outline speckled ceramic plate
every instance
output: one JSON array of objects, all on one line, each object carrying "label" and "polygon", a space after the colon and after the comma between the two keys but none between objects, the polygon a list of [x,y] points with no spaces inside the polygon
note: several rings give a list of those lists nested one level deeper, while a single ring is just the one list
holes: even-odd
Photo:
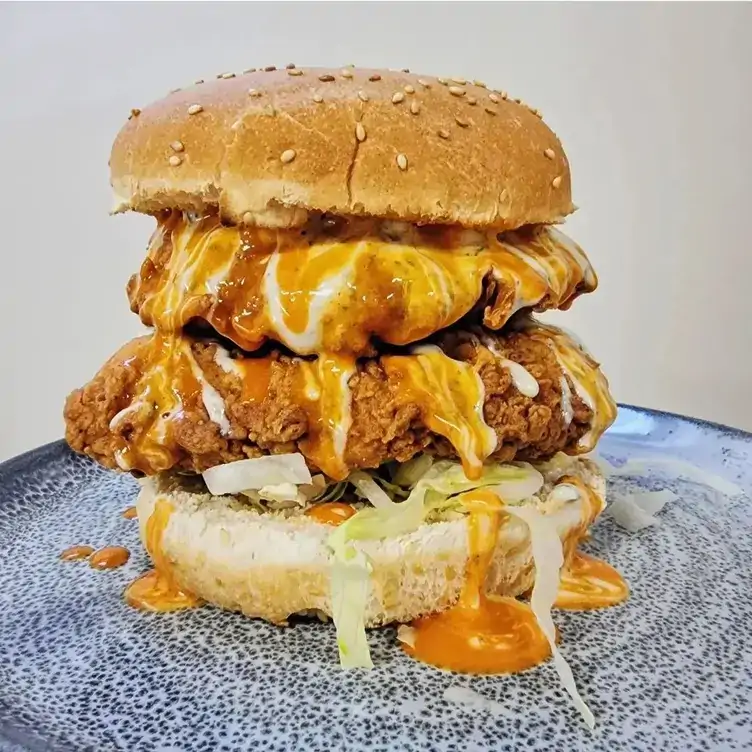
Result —
[{"label": "speckled ceramic plate", "polygon": [[[398,649],[393,629],[378,630],[370,636],[377,668],[371,672],[340,672],[332,626],[304,622],[285,630],[210,608],[171,614],[148,614],[129,609],[121,598],[125,584],[149,566],[133,523],[119,517],[137,492],[134,481],[102,470],[55,442],[0,465],[0,749],[5,750],[364,750],[696,750],[752,749],[752,509],[747,495],[730,498],[687,480],[650,478],[639,483],[673,489],[680,498],[662,511],[661,524],[630,535],[605,518],[596,525],[588,548],[617,566],[630,583],[634,594],[625,606],[599,612],[556,614],[565,652],[583,694],[597,717],[597,728],[590,733],[568,701],[550,664],[513,677],[470,677],[438,671],[412,661]],[[738,484],[747,494],[752,488],[752,435],[667,414],[622,407],[618,421],[602,443],[601,453],[618,463],[626,458],[658,454],[681,458]],[[83,562],[61,563],[57,554],[72,543],[121,544],[134,550],[130,562],[121,569],[97,573]]]}]

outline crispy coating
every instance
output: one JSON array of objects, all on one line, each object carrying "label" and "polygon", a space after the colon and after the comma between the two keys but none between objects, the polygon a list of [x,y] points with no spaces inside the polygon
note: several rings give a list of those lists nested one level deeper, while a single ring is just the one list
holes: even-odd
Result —
[{"label": "crispy coating", "polygon": [[[165,443],[168,459],[160,464],[139,465],[138,470],[149,475],[169,468],[199,472],[214,465],[263,454],[297,451],[312,429],[310,414],[300,399],[298,372],[301,360],[274,352],[270,357],[263,394],[252,396],[238,373],[217,364],[217,343],[185,338],[205,379],[222,399],[229,427],[224,436],[200,399],[185,402],[171,422]],[[523,331],[495,336],[497,354],[524,366],[539,384],[539,394],[533,398],[521,394],[514,385],[508,369],[475,341],[454,333],[438,342],[448,355],[475,365],[485,390],[484,417],[497,436],[497,446],[492,457],[500,461],[548,458],[559,450],[575,454],[577,441],[587,431],[593,413],[571,388],[573,417],[568,424],[562,406],[562,370],[551,348]],[[90,382],[70,395],[65,405],[66,439],[74,450],[85,453],[107,467],[118,468],[116,453],[139,439],[150,423],[153,406],[135,401],[138,380],[146,365],[151,339],[147,336],[128,343],[105,364]],[[405,462],[421,450],[450,458],[457,455],[451,443],[428,428],[420,406],[400,400],[397,379],[388,375],[379,358],[358,361],[356,373],[349,380],[352,419],[343,458],[349,468],[374,468],[389,460]],[[259,359],[236,353],[236,363],[259,364]],[[128,407],[126,419],[112,419]]]}]

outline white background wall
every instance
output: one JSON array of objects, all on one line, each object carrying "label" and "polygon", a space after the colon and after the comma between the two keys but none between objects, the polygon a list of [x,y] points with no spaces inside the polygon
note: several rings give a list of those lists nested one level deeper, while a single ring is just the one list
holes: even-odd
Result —
[{"label": "white background wall", "polygon": [[752,46],[749,41],[752,7],[748,4],[542,4],[471,3],[85,4],[1,4],[0,9],[0,202],[3,208],[1,243],[0,460],[62,435],[61,407],[68,391],[88,379],[106,357],[141,327],[127,305],[123,286],[142,259],[153,220],[135,215],[111,218],[107,166],[110,144],[131,107],[143,105],[192,80],[224,71],[271,64],[406,67],[418,72],[483,79],[537,106],[562,139],[573,166],[574,200],[581,208],[567,229],[588,251],[602,280],[600,290],[554,318],[577,331],[603,363],[618,399],[752,428],[752,400],[749,395],[752,336],[752,253],[746,228],[752,194]]}]

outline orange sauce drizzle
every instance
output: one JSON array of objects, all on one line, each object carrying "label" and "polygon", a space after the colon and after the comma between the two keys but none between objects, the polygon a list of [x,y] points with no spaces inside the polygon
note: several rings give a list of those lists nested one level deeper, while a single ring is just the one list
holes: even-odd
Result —
[{"label": "orange sauce drizzle", "polygon": [[351,423],[351,395],[348,383],[355,370],[355,358],[324,353],[315,362],[299,361],[296,381],[297,403],[303,406],[308,415],[308,433],[299,443],[300,451],[330,477],[336,480],[344,479],[350,470],[344,458],[348,433]]},{"label": "orange sauce drizzle", "polygon": [[87,545],[76,545],[66,549],[59,555],[59,559],[63,561],[72,561],[86,559],[94,552],[94,548]]},{"label": "orange sauce drizzle", "polygon": [[629,589],[627,584],[618,572],[606,562],[577,551],[562,571],[555,607],[570,610],[588,610],[608,607],[624,602],[629,596]]},{"label": "orange sauce drizzle", "polygon": [[514,312],[527,306],[566,307],[580,292],[594,289],[598,282],[582,251],[571,241],[551,228],[505,235],[501,243],[493,232],[481,238],[481,250],[454,228],[412,228],[412,236],[398,243],[382,240],[376,223],[360,222],[345,228],[341,236],[310,239],[299,229],[283,230],[225,227],[215,215],[192,220],[176,211],[162,218],[150,244],[149,255],[129,286],[130,303],[146,323],[167,332],[179,331],[192,317],[201,317],[243,349],[254,351],[268,338],[279,340],[301,355],[324,351],[363,354],[373,336],[393,344],[409,344],[453,323],[469,312],[482,296],[483,278],[493,274],[502,287],[486,314],[486,323],[499,329]]},{"label": "orange sauce drizzle", "polygon": [[306,510],[305,515],[319,522],[330,525],[337,526],[341,524],[354,515],[357,511],[351,505],[343,502],[324,502],[316,505]]},{"label": "orange sauce drizzle", "polygon": [[124,519],[131,520],[137,518],[138,515],[136,506],[131,506],[124,511],[121,515]]},{"label": "orange sauce drizzle", "polygon": [[381,361],[386,372],[397,380],[399,397],[403,404],[415,404],[420,408],[423,421],[433,431],[447,438],[460,456],[465,474],[472,480],[480,477],[483,462],[496,448],[496,435],[483,418],[484,394],[483,386],[478,375],[471,365],[448,357],[439,348],[428,346],[419,348],[410,356],[384,356]]},{"label": "orange sauce drizzle", "polygon": [[154,563],[154,568],[134,581],[126,588],[124,596],[127,603],[136,609],[163,612],[191,608],[201,605],[201,600],[181,589],[175,581],[172,571],[172,563],[163,551],[162,540],[172,513],[172,506],[165,498],[159,497],[146,524],[145,545]]},{"label": "orange sauce drizzle", "polygon": [[121,567],[130,559],[130,553],[128,549],[121,546],[109,546],[98,550],[92,554],[89,560],[89,564],[92,569],[105,570]]},{"label": "orange sauce drizzle", "polygon": [[545,341],[553,348],[562,369],[572,381],[575,387],[575,391],[593,412],[589,430],[580,440],[577,446],[578,452],[583,453],[592,451],[600,437],[616,418],[617,410],[616,404],[610,393],[607,378],[600,370],[597,362],[564,332],[556,328],[535,321],[523,325],[526,331],[533,337]]},{"label": "orange sauce drizzle", "polygon": [[501,523],[502,505],[496,494],[486,490],[476,490],[463,495],[462,499],[468,510],[468,532],[469,554],[463,587],[457,605],[445,611],[418,619],[412,625],[414,632],[413,645],[402,645],[406,652],[418,660],[443,668],[465,673],[510,673],[522,671],[546,660],[551,654],[549,645],[530,607],[515,599],[489,596],[485,592],[486,577],[495,548]]}]

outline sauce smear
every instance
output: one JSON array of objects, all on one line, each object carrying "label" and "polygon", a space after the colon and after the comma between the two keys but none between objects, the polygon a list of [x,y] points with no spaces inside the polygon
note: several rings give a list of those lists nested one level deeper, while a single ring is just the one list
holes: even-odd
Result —
[{"label": "sauce smear", "polygon": [[312,507],[305,511],[305,515],[321,523],[337,526],[341,524],[354,515],[356,511],[351,505],[343,502],[323,502]]},{"label": "sauce smear", "polygon": [[87,545],[76,545],[66,549],[59,555],[59,559],[63,561],[72,561],[86,559],[94,552],[94,548]]},{"label": "sauce smear", "polygon": [[89,562],[90,568],[101,570],[113,569],[124,565],[130,559],[130,553],[128,549],[121,546],[109,546],[101,549],[92,554]]},{"label": "sauce smear", "polygon": [[608,607],[621,603],[629,597],[629,587],[618,572],[607,563],[578,551],[573,556],[567,566],[562,569],[558,595],[554,604],[556,608],[571,610],[588,610]]},{"label": "sauce smear", "polygon": [[497,541],[502,515],[501,503],[497,495],[485,489],[464,494],[462,500],[469,512],[468,521],[469,555],[463,588],[457,605],[446,611],[413,621],[413,645],[402,645],[406,652],[414,658],[439,667],[465,673],[514,673],[533,667],[550,657],[551,650],[531,608],[527,604],[513,599],[485,595],[485,580]]},{"label": "sauce smear", "polygon": [[127,603],[137,609],[162,612],[191,608],[201,605],[201,601],[191,594],[185,592],[179,588],[172,575],[172,565],[162,550],[162,539],[172,512],[172,507],[168,501],[163,498],[158,498],[146,525],[146,547],[155,565],[155,569],[148,572],[137,579],[126,588],[124,595]]},{"label": "sauce smear", "polygon": [[137,518],[137,510],[135,506],[131,506],[122,513],[122,517],[129,520]]}]

